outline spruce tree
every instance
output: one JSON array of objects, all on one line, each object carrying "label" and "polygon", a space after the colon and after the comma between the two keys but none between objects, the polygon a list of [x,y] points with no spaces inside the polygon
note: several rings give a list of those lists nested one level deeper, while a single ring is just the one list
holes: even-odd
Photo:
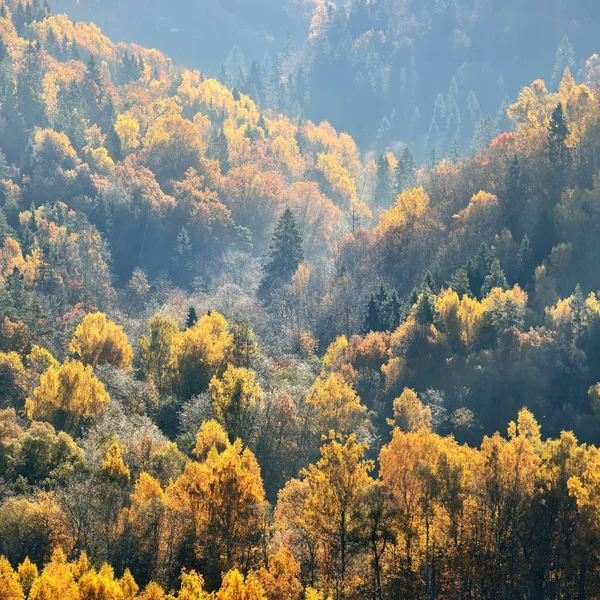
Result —
[{"label": "spruce tree", "polygon": [[562,105],[560,102],[553,111],[550,123],[548,129],[548,159],[551,175],[550,182],[552,186],[549,193],[552,206],[556,205],[560,199],[567,184],[570,170],[570,150],[566,143],[569,133],[565,119]]},{"label": "spruce tree", "polygon": [[415,186],[416,182],[415,176],[416,164],[413,155],[407,146],[398,160],[398,162],[395,173],[395,194],[396,196],[402,193],[405,189],[409,189]]},{"label": "spruce tree", "polygon": [[11,174],[11,170],[6,159],[6,155],[0,150],[0,180],[5,180],[10,179]]},{"label": "spruce tree", "polygon": [[456,164],[460,161],[461,152],[459,144],[456,138],[453,138],[452,146],[449,155],[449,159],[452,164]]},{"label": "spruce tree", "polygon": [[483,242],[474,257],[470,259],[467,265],[467,274],[469,281],[469,285],[472,296],[481,299],[481,290],[486,278],[490,271],[492,260],[491,256],[487,247]]},{"label": "spruce tree", "polygon": [[465,295],[469,296],[471,295],[471,291],[469,279],[466,267],[461,267],[454,272],[449,281],[445,284],[454,291],[461,297]]},{"label": "spruce tree", "polygon": [[430,155],[430,159],[429,163],[430,169],[434,169],[437,166],[438,162],[436,146],[434,145],[431,150]]},{"label": "spruce tree", "polygon": [[37,44],[30,41],[25,50],[23,57],[23,67],[18,71],[17,78],[17,95],[19,111],[23,118],[27,127],[32,128],[33,126],[44,127],[46,123],[46,113],[45,104],[43,98],[43,80],[44,74],[42,64],[39,54],[39,48]]},{"label": "spruce tree", "polygon": [[196,311],[194,307],[195,306],[190,306],[188,310],[185,326],[186,330],[192,327],[197,323],[198,319]]},{"label": "spruce tree", "polygon": [[435,316],[435,310],[431,293],[427,290],[424,290],[418,297],[415,315],[417,323],[424,325],[428,325],[433,324]]},{"label": "spruce tree", "polygon": [[396,291],[394,290],[391,294],[388,301],[387,313],[388,319],[388,327],[390,331],[394,331],[400,324],[402,320],[402,307]]},{"label": "spruce tree", "polygon": [[210,153],[211,157],[219,162],[220,170],[223,175],[229,171],[230,167],[229,159],[228,142],[223,127],[221,127],[214,134],[210,143]]},{"label": "spruce tree", "polygon": [[518,253],[518,283],[525,288],[531,276],[535,265],[533,252],[529,238],[526,233],[522,240]]},{"label": "spruce tree", "polygon": [[505,222],[514,237],[518,237],[520,233],[519,229],[520,213],[525,200],[524,195],[523,179],[520,162],[516,153],[507,174],[503,199],[503,214]]},{"label": "spruce tree", "polygon": [[390,176],[388,159],[386,155],[382,154],[379,159],[377,166],[377,176],[375,194],[375,205],[386,208],[390,205],[392,190],[392,184]]},{"label": "spruce tree", "polygon": [[559,82],[564,73],[565,69],[572,67],[575,63],[575,53],[572,45],[568,37],[565,35],[562,39],[557,49],[556,53],[555,64],[552,77],[552,85],[556,86]]},{"label": "spruce tree", "polygon": [[190,238],[186,228],[182,227],[177,237],[175,252],[174,263],[177,279],[182,282],[187,282],[187,275],[191,268],[192,254],[192,246]]},{"label": "spruce tree", "polygon": [[298,268],[304,257],[302,242],[302,238],[298,229],[296,221],[290,209],[288,207],[278,220],[272,239],[266,262],[263,268],[263,275],[258,292],[260,298],[267,303],[270,301],[272,294],[276,289],[288,283]]},{"label": "spruce tree", "polygon": [[437,293],[438,287],[432,274],[428,269],[424,276],[421,286],[421,292],[427,288],[430,292]]},{"label": "spruce tree", "polygon": [[504,272],[498,259],[494,259],[491,265],[490,270],[483,283],[481,290],[481,296],[486,297],[492,289],[497,288],[504,290],[509,288]]},{"label": "spruce tree", "polygon": [[2,244],[7,237],[11,237],[15,235],[14,230],[10,226],[6,218],[5,212],[4,212],[3,208],[0,208],[0,244]]},{"label": "spruce tree", "polygon": [[363,331],[365,334],[374,331],[380,331],[380,320],[379,309],[374,295],[371,295],[366,309],[365,314],[363,321]]}]

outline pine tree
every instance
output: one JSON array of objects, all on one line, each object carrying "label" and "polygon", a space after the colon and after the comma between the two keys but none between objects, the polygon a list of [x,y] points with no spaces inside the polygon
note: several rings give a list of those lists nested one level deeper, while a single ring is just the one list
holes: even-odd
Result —
[{"label": "pine tree", "polygon": [[386,208],[390,205],[392,189],[392,184],[390,176],[389,163],[387,156],[382,154],[379,159],[377,166],[377,179],[375,193],[375,205]]},{"label": "pine tree", "polygon": [[388,316],[388,320],[389,330],[392,331],[396,330],[400,324],[402,320],[402,307],[396,291],[394,290],[391,294],[389,298],[387,310]]},{"label": "pine tree", "polygon": [[372,331],[380,331],[380,318],[378,306],[376,301],[374,295],[371,295],[366,309],[365,314],[363,321],[363,332],[368,333]]},{"label": "pine tree", "polygon": [[521,286],[525,288],[529,281],[533,272],[534,266],[534,257],[529,238],[526,233],[522,240],[518,253],[518,281]]},{"label": "pine tree", "polygon": [[562,39],[557,49],[555,64],[552,77],[552,85],[557,86],[565,70],[572,67],[575,63],[575,53],[572,45],[568,37],[565,35]]},{"label": "pine tree", "polygon": [[421,291],[428,289],[430,292],[437,293],[438,287],[432,274],[428,269],[424,276],[423,280],[421,284]]},{"label": "pine tree", "polygon": [[518,156],[515,154],[514,158],[509,168],[506,179],[503,201],[503,210],[505,222],[512,233],[514,238],[520,235],[519,229],[520,213],[525,200],[524,195],[525,194],[520,162]]},{"label": "pine tree", "polygon": [[17,101],[18,95],[9,87],[0,105],[0,138],[2,141],[2,148],[5,153],[8,161],[15,164],[19,161],[28,141],[28,135],[27,126],[18,106]]},{"label": "pine tree", "polygon": [[0,150],[0,180],[5,180],[10,179],[11,175],[11,170],[6,159],[6,155]]},{"label": "pine tree", "polygon": [[0,244],[2,244],[7,237],[14,237],[15,233],[14,231],[7,221],[6,216],[4,210],[0,207]]},{"label": "pine tree", "polygon": [[435,316],[435,310],[431,293],[427,290],[425,290],[419,294],[416,306],[416,310],[415,314],[417,322],[422,325],[428,325],[433,324]]},{"label": "pine tree", "polygon": [[290,209],[288,207],[279,219],[274,232],[266,263],[263,268],[263,275],[258,292],[261,299],[268,303],[274,290],[289,282],[304,258],[302,238],[298,229],[296,221]]},{"label": "pine tree", "polygon": [[185,282],[187,279],[187,275],[191,269],[192,253],[192,246],[190,238],[186,228],[182,227],[177,237],[175,252],[175,257],[174,261],[175,265],[176,275],[179,280]]},{"label": "pine tree", "polygon": [[460,161],[461,153],[460,147],[458,142],[456,138],[453,138],[452,146],[449,155],[449,159],[452,164],[456,164]]},{"label": "pine tree", "polygon": [[492,289],[497,288],[504,290],[508,289],[508,284],[503,270],[500,263],[499,259],[494,259],[491,265],[489,274],[485,278],[484,282],[481,289],[481,296],[486,297]]},{"label": "pine tree", "polygon": [[469,281],[469,285],[472,296],[481,299],[481,291],[486,278],[490,271],[492,260],[489,250],[483,242],[474,257],[470,259],[467,265],[467,274]]},{"label": "pine tree", "polygon": [[461,267],[456,270],[449,280],[446,285],[454,291],[461,297],[466,295],[469,296],[471,295],[471,291],[469,279],[466,267]]},{"label": "pine tree", "polygon": [[220,170],[222,174],[226,174],[230,168],[229,158],[228,143],[223,127],[221,127],[213,136],[210,146],[211,153],[211,157],[219,162]]},{"label": "pine tree", "polygon": [[188,310],[185,326],[186,330],[192,327],[197,323],[198,319],[198,317],[195,309],[194,306],[190,306]]},{"label": "pine tree", "polygon": [[101,81],[100,71],[97,66],[96,61],[93,55],[91,54],[86,66],[87,67],[86,76],[100,87],[102,82]]},{"label": "pine tree", "polygon": [[434,169],[437,166],[438,162],[436,146],[434,145],[431,150],[429,163],[430,169]]},{"label": "pine tree", "polygon": [[473,150],[476,152],[483,149],[488,148],[496,135],[495,124],[494,120],[488,116],[485,116],[476,123],[472,146]]},{"label": "pine tree", "polygon": [[551,175],[551,187],[549,194],[553,206],[557,204],[561,197],[563,191],[568,183],[570,168],[570,150],[566,143],[569,132],[564,116],[562,104],[560,102],[553,112],[548,129],[548,158]]},{"label": "pine tree", "polygon": [[379,290],[376,296],[376,301],[380,310],[380,313],[384,311],[388,301],[388,295],[383,285],[381,285]]},{"label": "pine tree", "polygon": [[26,125],[30,128],[34,126],[41,127],[45,126],[46,120],[45,104],[43,98],[43,77],[44,75],[40,58],[38,45],[31,41],[27,46],[24,55],[24,63],[17,76],[17,95],[19,106],[19,111],[25,121]]},{"label": "pine tree", "polygon": [[376,295],[371,295],[365,311],[363,322],[363,329],[364,333],[386,331],[393,331],[398,327],[402,318],[402,308],[396,292],[388,294],[382,285]]},{"label": "pine tree", "polygon": [[398,161],[395,173],[395,194],[396,196],[400,194],[405,190],[414,187],[416,183],[415,175],[416,165],[414,158],[408,147],[406,147]]}]

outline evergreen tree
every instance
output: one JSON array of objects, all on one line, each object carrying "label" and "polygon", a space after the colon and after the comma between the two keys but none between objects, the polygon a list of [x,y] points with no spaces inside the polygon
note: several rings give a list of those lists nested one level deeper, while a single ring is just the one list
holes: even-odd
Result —
[{"label": "evergreen tree", "polygon": [[423,280],[421,284],[421,291],[428,289],[430,292],[437,293],[438,287],[432,274],[428,269],[424,276]]},{"label": "evergreen tree", "polygon": [[552,76],[552,85],[557,86],[565,70],[572,67],[575,63],[575,53],[572,45],[568,37],[565,35],[562,39],[557,49],[555,63]]},{"label": "evergreen tree", "polygon": [[458,268],[449,280],[446,285],[454,291],[461,297],[465,295],[469,296],[471,295],[471,291],[467,268],[463,267]]},{"label": "evergreen tree", "polygon": [[198,319],[198,317],[195,309],[194,306],[190,306],[188,310],[185,326],[186,330],[192,327],[197,323]]},{"label": "evergreen tree", "polygon": [[23,118],[27,127],[32,128],[33,126],[44,127],[46,122],[45,104],[43,98],[43,72],[39,54],[39,49],[36,43],[30,42],[27,46],[24,55],[24,63],[17,76],[17,95],[19,107],[19,111]]},{"label": "evergreen tree", "polygon": [[430,169],[434,169],[437,166],[438,162],[436,146],[434,145],[431,150],[430,155],[429,165]]},{"label": "evergreen tree", "polygon": [[175,272],[178,279],[183,282],[187,282],[187,275],[191,269],[192,261],[192,246],[190,238],[186,228],[182,227],[177,237],[174,262],[175,266]]},{"label": "evergreen tree", "polygon": [[551,188],[549,191],[549,196],[553,207],[559,202],[563,191],[568,183],[570,167],[570,150],[566,143],[569,132],[564,116],[562,104],[560,102],[553,111],[548,130],[548,158],[551,176],[550,179]]},{"label": "evergreen tree", "polygon": [[[388,295],[383,285],[381,285],[379,290],[376,296],[376,301],[381,313],[385,315],[385,308],[387,305],[388,299]],[[385,321],[385,317],[381,320]]]},{"label": "evergreen tree", "polygon": [[419,294],[416,305],[415,317],[417,322],[422,325],[428,325],[433,324],[435,317],[435,311],[432,294],[426,289]]},{"label": "evergreen tree", "polygon": [[460,161],[461,153],[459,144],[456,138],[453,138],[452,146],[449,155],[449,159],[452,164],[456,164]]},{"label": "evergreen tree", "polygon": [[260,107],[264,107],[261,71],[258,61],[254,60],[251,65],[244,88],[245,92],[255,100]]},{"label": "evergreen tree", "polygon": [[391,294],[389,298],[387,310],[388,314],[388,322],[390,331],[394,331],[400,324],[402,320],[402,307],[396,291],[394,290]]},{"label": "evergreen tree", "polygon": [[258,292],[261,299],[268,303],[273,292],[277,288],[288,283],[298,268],[304,257],[302,243],[302,238],[298,229],[296,221],[290,209],[287,208],[277,222],[266,262],[263,268],[263,275]]},{"label": "evergreen tree", "polygon": [[481,299],[481,291],[486,278],[490,271],[492,260],[489,250],[486,245],[482,243],[475,256],[468,261],[467,268],[467,274],[469,281],[469,285],[472,296]]},{"label": "evergreen tree", "polygon": [[414,187],[416,183],[415,173],[416,169],[416,164],[413,155],[407,146],[398,160],[395,175],[395,194],[396,196],[402,193],[405,189],[409,189]]},{"label": "evergreen tree", "polygon": [[481,296],[486,297],[492,289],[497,288],[497,287],[505,290],[509,287],[503,270],[500,263],[499,259],[494,259],[491,265],[490,270],[483,283],[481,290]]},{"label": "evergreen tree", "polygon": [[366,309],[365,314],[363,321],[363,332],[368,333],[372,331],[381,331],[381,322],[379,310],[376,300],[374,295],[371,295]]},{"label": "evergreen tree", "polygon": [[102,85],[101,79],[100,72],[97,66],[96,61],[93,55],[91,54],[86,66],[86,76],[92,81],[99,87]]},{"label": "evergreen tree", "polygon": [[220,170],[224,176],[230,169],[228,145],[227,138],[223,128],[224,127],[220,127],[213,136],[210,147],[211,153],[211,157],[219,162]]},{"label": "evergreen tree", "polygon": [[525,200],[524,195],[525,194],[520,162],[516,153],[508,170],[503,198],[503,210],[505,222],[512,233],[514,238],[520,234],[519,225],[521,210]]},{"label": "evergreen tree", "polygon": [[11,170],[6,159],[6,155],[0,150],[0,180],[5,180],[10,179],[11,175]]},{"label": "evergreen tree", "polygon": [[416,287],[411,290],[411,292],[408,297],[408,303],[410,308],[414,307],[418,301],[419,295],[419,291]]},{"label": "evergreen tree", "polygon": [[391,204],[392,184],[390,175],[389,162],[386,155],[381,154],[377,166],[377,179],[375,193],[375,205],[386,208]]},{"label": "evergreen tree", "polygon": [[496,135],[495,124],[494,120],[488,116],[481,119],[476,123],[472,146],[473,150],[476,152],[483,149],[488,148]]},{"label": "evergreen tree", "polygon": [[5,212],[4,212],[3,208],[0,208],[0,244],[2,244],[7,237],[14,237],[15,235],[14,231],[7,221]]},{"label": "evergreen tree", "polygon": [[518,281],[521,286],[525,288],[531,277],[535,266],[533,250],[532,250],[529,237],[525,234],[520,245],[518,253]]},{"label": "evergreen tree", "polygon": [[19,2],[13,17],[13,23],[18,35],[22,37],[26,23],[26,19],[25,8],[22,2]]},{"label": "evergreen tree", "polygon": [[6,157],[9,162],[14,164],[18,163],[27,144],[28,137],[27,126],[20,111],[17,102],[17,94],[10,90],[5,95],[0,106],[0,138],[2,141],[2,150],[6,153]]}]

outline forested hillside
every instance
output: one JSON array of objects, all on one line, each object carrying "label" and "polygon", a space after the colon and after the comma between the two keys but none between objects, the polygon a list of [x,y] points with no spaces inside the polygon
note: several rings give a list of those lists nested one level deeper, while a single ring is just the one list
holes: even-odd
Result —
[{"label": "forested hillside", "polygon": [[426,160],[434,149],[438,157],[449,156],[455,141],[466,155],[478,150],[511,126],[504,114],[522,87],[540,76],[554,92],[566,66],[577,76],[589,56],[596,52],[600,10],[594,0],[351,0],[347,1],[301,0],[239,2],[227,0],[213,2],[182,0],[175,5],[160,0],[105,3],[97,0],[55,0],[56,8],[79,20],[93,20],[117,40],[144,42],[167,52],[171,57],[198,68],[251,95],[260,106],[316,120],[328,119],[336,128],[349,132],[364,150],[400,152],[406,144],[420,161]]},{"label": "forested hillside", "polygon": [[40,2],[0,2],[0,557],[0,600],[208,600],[579,599],[600,597],[600,334],[600,58],[593,54],[575,75],[562,67],[554,83],[537,79],[517,93],[499,122],[507,125],[475,151],[463,154],[455,143],[446,158],[434,153],[424,164],[404,145],[379,154],[360,150],[352,136],[288,104],[281,112],[251,91],[176,65],[160,51],[111,41],[94,24],[74,23]]}]

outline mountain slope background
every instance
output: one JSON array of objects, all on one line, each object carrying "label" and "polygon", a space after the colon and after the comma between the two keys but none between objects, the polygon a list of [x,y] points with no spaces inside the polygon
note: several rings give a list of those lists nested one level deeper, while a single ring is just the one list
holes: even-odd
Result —
[{"label": "mountain slope background", "polygon": [[[77,19],[93,20],[114,38],[155,46],[186,65],[204,69],[209,75],[218,75],[229,85],[245,88],[261,105],[328,122],[354,136],[363,150],[379,150],[405,143],[424,162],[434,149],[439,157],[449,153],[455,138],[465,153],[485,145],[510,125],[502,117],[507,104],[528,81],[541,77],[555,87],[566,65],[575,76],[594,52],[600,9],[592,0],[513,1],[479,0],[431,0],[419,2],[391,0],[305,3],[284,2],[234,3],[217,2],[149,3],[117,3],[109,9],[93,0],[57,0],[55,8]],[[233,46],[240,50],[226,59]]]}]

